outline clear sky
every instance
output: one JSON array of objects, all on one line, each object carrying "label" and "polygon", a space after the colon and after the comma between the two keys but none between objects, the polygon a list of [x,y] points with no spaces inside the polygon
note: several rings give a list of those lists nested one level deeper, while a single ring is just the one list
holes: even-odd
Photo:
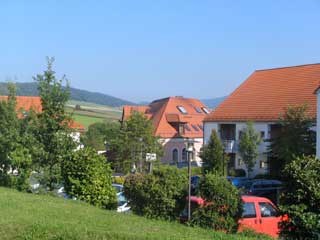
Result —
[{"label": "clear sky", "polygon": [[11,79],[21,82],[32,81],[32,77],[45,69],[45,56],[55,56],[55,69],[58,75],[66,74],[73,87],[100,92],[133,101],[147,101],[172,95],[201,98],[212,98],[229,94],[255,70],[268,68],[320,62],[320,0],[247,0],[223,0],[219,1],[181,0],[156,1],[150,0],[106,1],[84,0],[37,1],[0,0],[0,81]]}]

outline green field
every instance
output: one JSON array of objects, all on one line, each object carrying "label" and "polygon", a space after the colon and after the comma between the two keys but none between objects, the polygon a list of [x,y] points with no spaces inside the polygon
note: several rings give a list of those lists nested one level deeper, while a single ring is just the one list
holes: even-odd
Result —
[{"label": "green field", "polygon": [[100,239],[111,240],[128,240],[126,239],[143,240],[152,239],[159,240],[170,239],[174,240],[187,239],[193,240],[196,239],[219,239],[223,240],[236,239],[249,239],[235,235],[228,235],[198,228],[187,227],[180,224],[147,219],[130,214],[122,214],[93,207],[81,202],[63,199],[45,195],[37,195],[18,192],[10,189],[0,188],[0,210],[1,214],[0,223],[0,239],[11,240],[15,239],[20,240],[88,240],[96,240]]},{"label": "green field", "polygon": [[[84,125],[87,130],[88,126],[92,124],[97,122],[110,121],[116,121],[120,120],[122,113],[122,109],[120,108],[115,108],[107,106],[100,105],[92,103],[83,102],[77,101],[69,101],[66,108],[67,111],[73,113],[73,117],[75,121],[80,123]],[[82,108],[80,109],[76,110],[74,106],[78,105]]]}]

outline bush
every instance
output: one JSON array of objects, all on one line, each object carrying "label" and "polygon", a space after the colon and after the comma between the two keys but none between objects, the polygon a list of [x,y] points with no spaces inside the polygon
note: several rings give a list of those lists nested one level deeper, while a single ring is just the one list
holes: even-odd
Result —
[{"label": "bush", "polygon": [[229,172],[229,176],[238,177],[246,177],[246,171],[243,169],[231,169]]},{"label": "bush", "polygon": [[134,213],[152,218],[171,220],[175,220],[179,215],[183,209],[186,199],[187,176],[183,174],[176,168],[163,166],[155,170],[150,174],[145,175],[141,174],[132,174],[127,177],[126,178],[124,186],[124,193],[130,203],[131,208]]},{"label": "bush", "polygon": [[114,209],[117,205],[116,194],[114,189],[112,186],[112,172],[104,157],[96,153],[96,151],[91,148],[83,148],[83,149],[73,152],[64,163],[63,173],[65,190],[70,195],[93,205],[109,209]]},{"label": "bush", "polygon": [[200,196],[205,200],[206,204],[203,206],[196,209],[192,215],[191,224],[199,226],[216,230],[220,230],[228,232],[232,232],[237,230],[237,224],[238,220],[241,216],[242,210],[242,203],[237,189],[230,183],[224,178],[214,174],[207,174],[201,179],[199,187],[200,192]]},{"label": "bush", "polygon": [[320,160],[313,157],[308,157],[304,156],[302,157],[298,157],[285,167],[284,171],[288,179],[286,190],[280,199],[280,209],[289,216],[289,220],[282,223],[282,230],[281,235],[286,238],[299,239],[314,239],[314,233],[320,233],[320,189],[319,185],[320,181]]}]

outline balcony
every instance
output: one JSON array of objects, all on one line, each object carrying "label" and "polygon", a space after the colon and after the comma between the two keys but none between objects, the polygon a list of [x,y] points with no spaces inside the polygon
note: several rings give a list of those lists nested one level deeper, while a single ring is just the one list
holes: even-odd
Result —
[{"label": "balcony", "polygon": [[222,142],[223,144],[225,153],[236,153],[238,150],[238,142],[234,140],[223,140]]}]

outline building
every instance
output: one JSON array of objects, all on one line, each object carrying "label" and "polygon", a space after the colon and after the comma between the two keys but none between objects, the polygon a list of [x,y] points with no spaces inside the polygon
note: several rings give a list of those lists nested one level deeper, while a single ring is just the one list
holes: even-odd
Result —
[{"label": "building", "polygon": [[225,150],[230,156],[229,168],[239,168],[246,169],[244,165],[238,150],[239,136],[247,121],[253,121],[255,130],[259,132],[263,141],[259,147],[259,155],[252,175],[274,172],[278,170],[273,168],[267,153],[269,144],[267,140],[272,138],[278,134],[279,130],[278,119],[286,110],[287,106],[295,106],[304,104],[308,104],[308,113],[312,118],[316,118],[316,96],[313,91],[319,86],[320,76],[320,64],[311,64],[306,65],[278,68],[262,70],[257,70],[244,82],[210,114],[204,120],[204,144],[206,144],[211,134],[212,130],[216,130],[224,144]]},{"label": "building", "polygon": [[203,143],[203,118],[210,113],[207,107],[198,99],[179,97],[169,97],[163,99],[155,100],[147,106],[124,106],[123,110],[122,121],[128,119],[133,112],[140,112],[153,122],[154,128],[154,135],[160,137],[160,140],[164,147],[164,155],[161,160],[163,163],[183,165],[187,161],[186,142],[191,140],[194,141],[192,154],[190,154],[192,161],[195,161],[199,165],[201,164],[201,160],[199,156],[199,153]]}]

